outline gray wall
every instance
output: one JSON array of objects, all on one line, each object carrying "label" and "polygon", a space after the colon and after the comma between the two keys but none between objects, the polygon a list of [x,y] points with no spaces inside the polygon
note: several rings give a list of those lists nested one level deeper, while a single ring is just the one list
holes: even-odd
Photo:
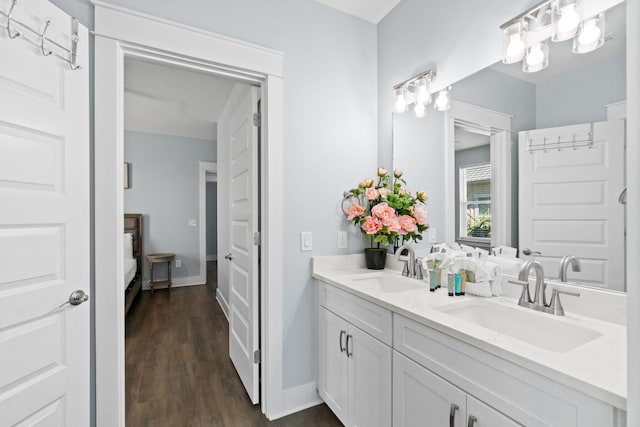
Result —
[{"label": "gray wall", "polygon": [[460,236],[459,229],[460,231],[460,203],[457,202],[460,200],[460,190],[459,169],[462,167],[490,162],[490,145],[486,145],[484,146],[476,147],[464,150],[455,151],[455,197],[456,203],[455,216],[456,214],[455,223],[455,234],[457,240]]},{"label": "gray wall", "polygon": [[607,120],[605,105],[624,100],[626,99],[626,53],[620,53],[608,57],[585,68],[576,70],[556,77],[536,85],[536,116],[537,128],[545,128],[565,125]]},{"label": "gray wall", "polygon": [[[125,161],[130,163],[130,188],[124,191],[124,205],[126,213],[140,213],[144,215],[143,228],[143,250],[145,254],[163,252],[176,253],[176,259],[182,259],[182,267],[177,268],[173,264],[172,277],[176,279],[200,275],[199,234],[199,225],[195,227],[188,226],[188,218],[196,218],[199,222],[199,161],[216,161],[216,142],[181,137],[125,131],[124,155]],[[161,278],[166,276],[166,264],[159,264],[154,274]],[[149,280],[149,268],[146,259],[143,264],[143,280]]]},{"label": "gray wall", "polygon": [[[315,381],[315,331],[313,282],[310,273],[311,256],[361,252],[365,242],[343,217],[339,205],[343,191],[356,185],[363,177],[374,175],[377,165],[377,70],[376,25],[332,9],[311,0],[237,0],[184,1],[110,0],[111,3],[278,50],[284,53],[284,160],[283,164],[284,198],[282,209],[284,217],[284,282],[272,286],[283,286],[283,385],[286,389]],[[93,28],[93,9],[88,0],[54,0],[55,4],[79,18],[83,24]],[[300,253],[300,231],[313,231],[313,251]],[[349,229],[349,249],[337,249],[337,233],[339,229]]]},{"label": "gray wall", "polygon": [[206,187],[206,256],[217,255],[217,182],[207,182]]}]

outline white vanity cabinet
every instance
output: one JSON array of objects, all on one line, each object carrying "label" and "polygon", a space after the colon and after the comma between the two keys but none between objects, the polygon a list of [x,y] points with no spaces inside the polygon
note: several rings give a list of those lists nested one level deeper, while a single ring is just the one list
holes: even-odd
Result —
[{"label": "white vanity cabinet", "polygon": [[[391,340],[391,313],[373,304],[329,286],[322,285],[318,313],[318,335],[319,339],[318,366],[318,393],[341,421],[348,427],[385,427],[391,425],[391,371],[392,350],[389,343],[384,343],[381,339]],[[372,331],[386,331],[372,335],[355,325],[363,326]]]},{"label": "white vanity cabinet", "polygon": [[502,414],[481,402],[435,374],[394,350],[393,361],[393,427],[447,426],[460,427],[516,427],[520,425]]}]

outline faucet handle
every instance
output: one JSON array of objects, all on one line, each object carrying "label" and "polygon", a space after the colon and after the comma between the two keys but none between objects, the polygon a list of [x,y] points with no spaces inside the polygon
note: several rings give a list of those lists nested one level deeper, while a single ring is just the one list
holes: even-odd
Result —
[{"label": "faucet handle", "polygon": [[513,280],[509,280],[509,284],[510,283],[522,286],[522,292],[518,302],[518,305],[526,307],[531,307],[532,301],[530,296],[529,287],[529,282],[527,281]]},{"label": "faucet handle", "polygon": [[421,280],[423,280],[424,279],[422,263],[422,259],[420,258],[419,258],[415,260],[415,269],[416,279]]},{"label": "faucet handle", "polygon": [[554,315],[560,316],[564,316],[564,310],[560,300],[560,294],[563,294],[578,297],[580,296],[580,293],[564,291],[559,290],[558,288],[554,288],[552,292],[552,297],[549,306],[545,308],[544,312],[550,313]]}]

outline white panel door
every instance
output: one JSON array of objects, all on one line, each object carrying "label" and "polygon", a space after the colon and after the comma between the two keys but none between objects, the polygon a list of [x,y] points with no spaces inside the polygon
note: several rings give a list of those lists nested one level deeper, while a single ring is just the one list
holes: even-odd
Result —
[{"label": "white panel door", "polygon": [[231,115],[229,121],[229,149],[230,223],[231,261],[229,287],[230,324],[229,331],[230,357],[240,377],[251,400],[255,405],[259,400],[259,363],[254,358],[259,348],[258,282],[259,278],[258,254],[259,246],[254,243],[254,235],[258,230],[258,128],[253,123],[253,114],[257,112],[258,88],[252,87]]},{"label": "white panel door", "polygon": [[391,348],[352,325],[349,326],[346,344],[346,351],[349,362],[348,372],[349,378],[348,386],[349,404],[349,426],[356,427],[385,427],[391,425],[391,386],[392,352]]},{"label": "white panel door", "polygon": [[[87,29],[81,26],[78,57],[83,69],[71,72],[67,64],[52,57],[44,57],[38,50],[21,38],[10,39],[0,26],[0,362],[0,426],[89,426],[89,339],[90,303],[60,307],[75,289],[89,292],[89,196],[88,35]],[[19,2],[12,17],[41,30],[45,16],[53,20],[46,36],[70,46],[71,18],[44,0]],[[0,8],[7,13],[11,1],[0,0]]]},{"label": "white panel door", "polygon": [[346,356],[347,322],[321,306],[318,315],[319,336],[318,369],[318,391],[320,396],[339,419],[347,426],[348,420],[348,360]]},{"label": "white panel door", "polygon": [[575,125],[519,132],[519,243],[521,254],[524,247],[542,253],[536,257],[543,265],[547,277],[558,277],[559,263],[564,255],[570,254],[580,258],[583,270],[579,273],[569,271],[569,279],[623,291],[624,281],[624,207],[616,199],[625,186],[624,173],[624,121],[618,120],[593,123],[593,144],[592,148],[584,147],[528,151],[528,144],[552,143],[556,141],[579,140],[587,138],[591,128],[590,124]]},{"label": "white panel door", "polygon": [[393,427],[449,426],[460,427],[465,426],[466,406],[466,393],[394,350],[393,352]]}]

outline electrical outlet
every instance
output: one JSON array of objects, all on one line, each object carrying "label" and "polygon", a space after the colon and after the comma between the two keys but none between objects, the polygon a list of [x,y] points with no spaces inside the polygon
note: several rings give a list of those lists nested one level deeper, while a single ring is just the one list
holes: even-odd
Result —
[{"label": "electrical outlet", "polygon": [[311,251],[312,249],[312,232],[301,232],[301,251]]},{"label": "electrical outlet", "polygon": [[188,219],[188,226],[192,227],[196,227],[197,226],[197,222],[196,218],[192,218]]},{"label": "electrical outlet", "polygon": [[341,249],[346,248],[347,248],[347,231],[341,230],[339,230],[337,236],[337,247]]},{"label": "electrical outlet", "polygon": [[176,268],[180,268],[182,266],[181,259],[176,259],[175,262],[175,266]]}]

